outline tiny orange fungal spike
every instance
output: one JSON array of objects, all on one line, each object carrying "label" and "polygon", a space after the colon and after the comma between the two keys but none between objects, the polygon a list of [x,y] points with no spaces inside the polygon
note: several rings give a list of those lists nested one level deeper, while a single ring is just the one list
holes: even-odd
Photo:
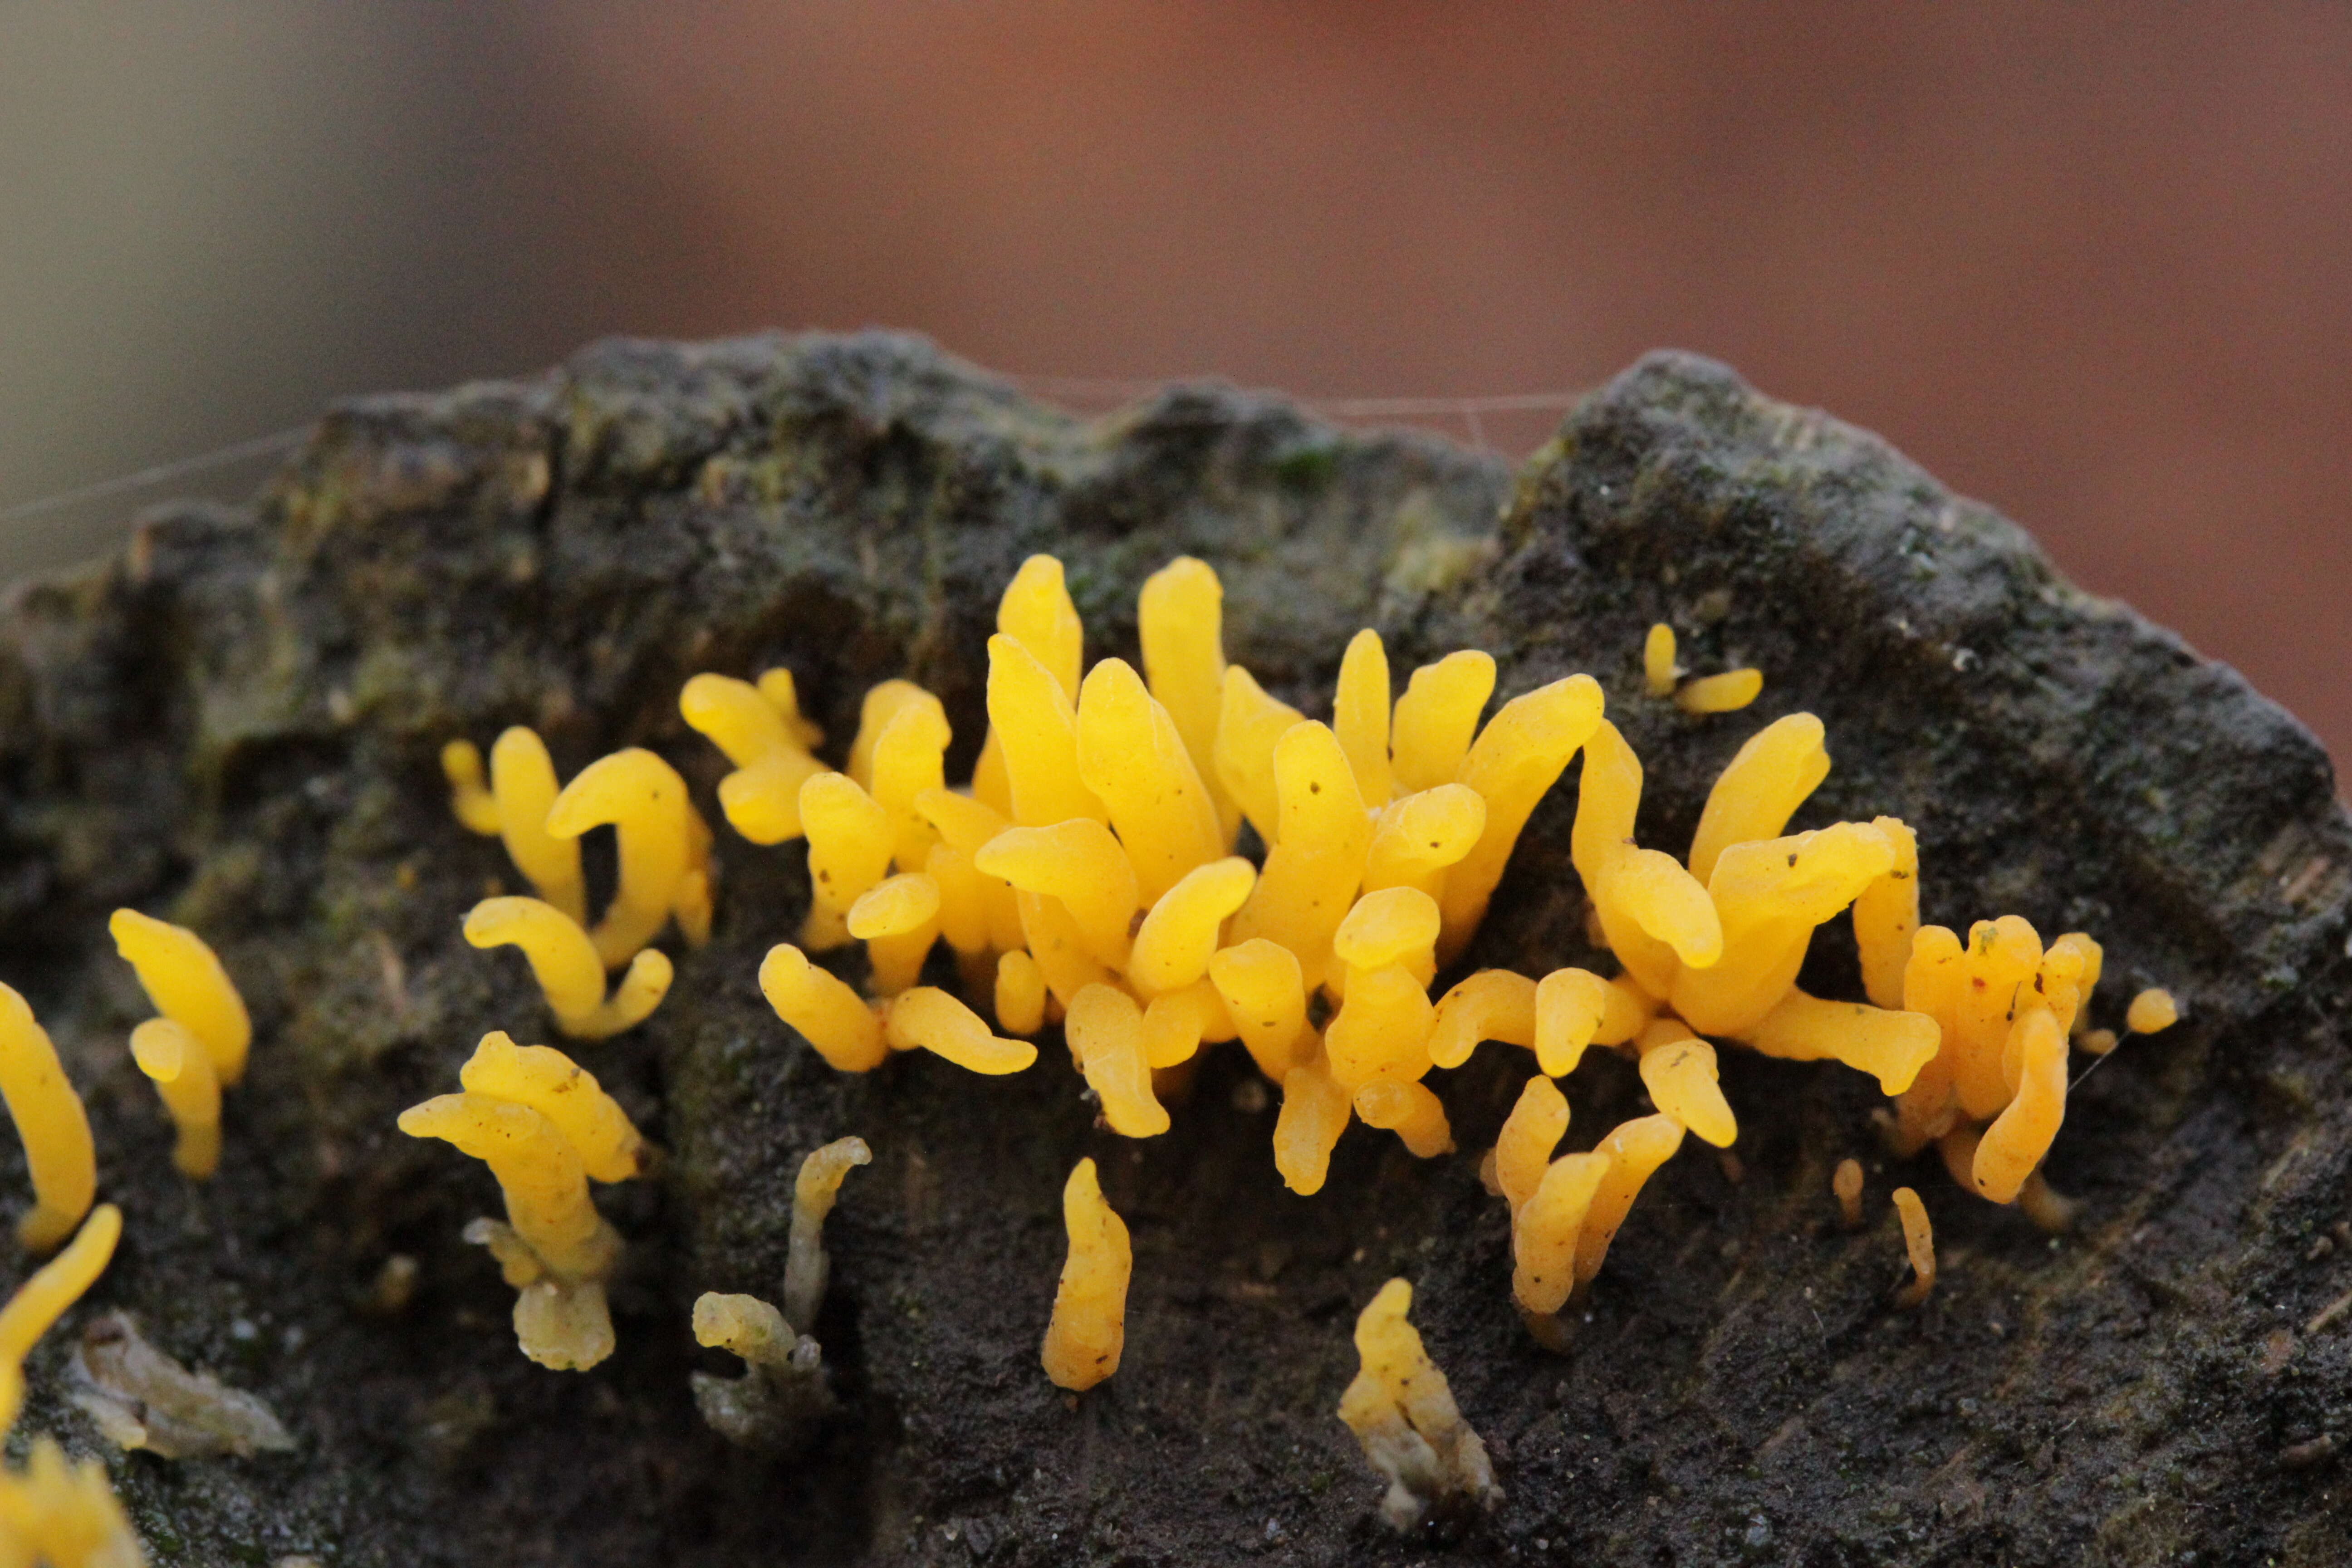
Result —
[{"label": "tiny orange fungal spike", "polygon": [[1896,1188],[1892,1195],[1903,1228],[1907,1255],[1916,1278],[1896,1294],[1897,1306],[1914,1308],[1925,1302],[1936,1283],[1937,1268],[1932,1226],[1921,1198],[1908,1186]]},{"label": "tiny orange fungal spike", "polygon": [[1036,1061],[1036,1048],[1028,1042],[995,1037],[980,1016],[947,992],[930,987],[917,987],[901,992],[885,1008],[884,1029],[888,1046],[898,1050],[923,1048],[969,1070],[990,1077],[1023,1071]]},{"label": "tiny orange fungal spike", "polygon": [[671,960],[656,949],[638,952],[607,1000],[604,966],[590,935],[556,908],[537,899],[508,896],[482,900],[467,916],[462,932],[469,944],[481,950],[509,944],[522,950],[563,1035],[577,1039],[602,1039],[630,1028],[649,1016],[665,997],[674,976]]},{"label": "tiny orange fungal spike", "polygon": [[18,1222],[18,1237],[26,1249],[38,1253],[52,1250],[75,1232],[94,1200],[96,1175],[94,1143],[82,1102],[65,1074],[52,1042],[19,993],[0,984],[0,1091],[23,1143],[37,1203]]},{"label": "tiny orange fungal spike", "polygon": [[1125,1305],[1132,1262],[1128,1227],[1103,1198],[1093,1159],[1080,1160],[1065,1187],[1063,1206],[1069,1247],[1041,1352],[1041,1364],[1055,1385],[1078,1393],[1092,1387],[1116,1373],[1123,1352]]},{"label": "tiny orange fungal spike", "polygon": [[148,917],[134,910],[120,909],[110,917],[109,928],[121,956],[132,965],[146,994],[162,1015],[181,1024],[205,1046],[221,1083],[233,1086],[242,1078],[251,1037],[251,1024],[244,1002],[214,952],[193,931]]},{"label": "tiny orange fungal spike", "polygon": [[2139,992],[2129,1005],[2126,1015],[2126,1029],[2135,1034],[2152,1034],[2171,1026],[2179,1017],[2179,1009],[2169,992],[2157,987]]},{"label": "tiny orange fungal spike", "polygon": [[152,1018],[135,1027],[130,1039],[134,1063],[156,1086],[176,1129],[173,1165],[194,1180],[207,1180],[216,1172],[220,1151],[220,1084],[208,1053],[185,1027],[167,1018]]},{"label": "tiny orange fungal spike", "polygon": [[797,947],[779,943],[768,952],[758,975],[761,992],[781,1020],[801,1033],[836,1070],[864,1073],[879,1065],[888,1055],[882,1022],[849,984],[814,964]]},{"label": "tiny orange fungal spike", "polygon": [[1643,654],[1644,689],[1647,696],[1662,699],[1673,696],[1681,673],[1677,661],[1677,637],[1671,626],[1662,622],[1652,625],[1646,635]]},{"label": "tiny orange fungal spike", "polygon": [[1832,1183],[1832,1192],[1839,1205],[1843,1222],[1848,1229],[1859,1228],[1863,1219],[1862,1197],[1864,1187],[1864,1172],[1859,1161],[1849,1157],[1842,1160],[1834,1171]]},{"label": "tiny orange fungal spike", "polygon": [[1433,1067],[1453,1068],[1465,1065],[1479,1044],[1489,1039],[1532,1049],[1538,1041],[1538,985],[1525,976],[1506,970],[1486,970],[1475,973],[1450,989],[1437,1005],[1427,1047]]}]

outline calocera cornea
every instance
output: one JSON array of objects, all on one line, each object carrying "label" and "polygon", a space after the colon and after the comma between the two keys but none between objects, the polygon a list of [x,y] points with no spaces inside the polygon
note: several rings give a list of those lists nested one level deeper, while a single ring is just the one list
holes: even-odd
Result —
[{"label": "calocera cornea", "polygon": [[1079,1161],[1066,1185],[1062,1203],[1069,1248],[1041,1351],[1041,1362],[1049,1379],[1061,1388],[1082,1393],[1116,1373],[1123,1352],[1126,1306],[1132,1260],[1128,1227],[1103,1198],[1093,1159]]},{"label": "calocera cornea", "polygon": [[36,1205],[17,1220],[20,1244],[36,1254],[53,1250],[79,1226],[95,1198],[97,1179],[95,1145],[82,1101],[65,1073],[52,1041],[19,992],[0,983],[0,1091],[24,1147]]},{"label": "calocera cornea", "polygon": [[1385,1284],[1360,1315],[1353,1333],[1360,1368],[1342,1395],[1338,1416],[1356,1436],[1368,1460],[1389,1483],[1379,1510],[1384,1521],[1398,1531],[1410,1531],[1433,1510],[1454,1505],[1490,1508],[1502,1499],[1485,1445],[1458,1409],[1444,1374],[1431,1360],[1421,1336],[1407,1318],[1412,1293],[1409,1282],[1399,1278]]}]

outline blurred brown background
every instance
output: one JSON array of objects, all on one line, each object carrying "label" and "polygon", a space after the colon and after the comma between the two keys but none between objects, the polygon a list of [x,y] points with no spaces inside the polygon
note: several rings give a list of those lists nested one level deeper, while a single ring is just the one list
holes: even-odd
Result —
[{"label": "blurred brown background", "polygon": [[[0,576],[109,548],[144,494],[23,512],[22,502],[299,423],[333,394],[530,370],[604,332],[706,336],[769,325],[905,325],[1004,371],[1115,381],[1206,374],[1327,397],[1573,391],[1662,343],[1717,354],[1769,391],[1879,429],[1949,481],[2020,518],[2085,585],[2125,597],[2244,669],[2352,758],[2352,7],[1784,5],[723,4],[472,12],[356,1],[332,5],[10,5],[0,20]],[[1489,414],[1477,434],[1515,453],[1538,442],[1555,416]],[[172,491],[250,486],[251,464],[173,482]]]}]

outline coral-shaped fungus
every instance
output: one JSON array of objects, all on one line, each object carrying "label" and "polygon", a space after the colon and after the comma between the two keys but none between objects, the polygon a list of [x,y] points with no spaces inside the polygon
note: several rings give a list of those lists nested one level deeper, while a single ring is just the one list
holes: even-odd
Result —
[{"label": "coral-shaped fungus", "polygon": [[[647,946],[673,919],[690,943],[707,940],[712,913],[711,837],[674,768],[650,752],[633,748],[601,758],[560,789],[546,747],[530,729],[517,727],[505,731],[493,748],[487,787],[478,752],[470,742],[452,741],[442,752],[456,816],[471,830],[501,837],[516,868],[534,885],[538,897],[492,897],[477,905],[466,918],[464,934],[474,947],[517,946],[529,961],[562,1033],[572,1038],[598,1040],[633,1026],[650,1015],[666,994],[674,973],[668,957]],[[589,927],[579,839],[588,830],[609,824],[616,831],[621,875],[614,897],[603,920]],[[626,965],[625,973],[607,998],[604,971]]]},{"label": "coral-shaped fungus", "polygon": [[18,1238],[29,1251],[51,1251],[71,1235],[89,1210],[96,1193],[96,1149],[81,1100],[66,1076],[52,1042],[20,994],[0,983],[0,1090],[24,1146],[37,1204],[18,1220]]},{"label": "coral-shaped fungus", "polygon": [[810,1335],[824,1297],[831,1266],[821,1243],[824,1224],[849,1169],[870,1163],[870,1152],[863,1140],[850,1136],[823,1146],[804,1158],[796,1179],[783,1288],[783,1310],[752,1295],[706,1292],[694,1304],[692,1327],[698,1344],[732,1352],[746,1362],[746,1372],[732,1379],[696,1372],[690,1378],[697,1405],[708,1426],[740,1446],[788,1455],[804,1447],[833,1405],[819,1343]]},{"label": "coral-shaped fungus", "polygon": [[1486,1508],[1502,1499],[1485,1445],[1459,1412],[1444,1375],[1429,1358],[1420,1335],[1407,1318],[1412,1293],[1409,1282],[1397,1278],[1385,1284],[1359,1317],[1353,1335],[1361,1368],[1342,1396],[1337,1414],[1361,1444],[1366,1458],[1390,1483],[1379,1509],[1384,1521],[1399,1531],[1411,1530],[1433,1510],[1467,1503]]},{"label": "coral-shaped fungus", "polygon": [[[0,1466],[0,1563],[62,1568],[142,1568],[147,1558],[99,1461],[70,1461],[53,1436],[36,1436],[23,1467]],[[39,1337],[88,1290],[110,1261],[121,1231],[121,1213],[110,1203],[93,1210],[71,1243],[27,1280],[0,1311],[0,1431],[13,1426],[24,1398],[23,1360]]]},{"label": "coral-shaped fungus", "polygon": [[506,1034],[486,1034],[461,1073],[462,1092],[435,1098],[402,1112],[397,1125],[409,1136],[443,1139],[489,1165],[504,1193],[508,1222],[477,1218],[465,1228],[466,1239],[488,1247],[519,1295],[513,1316],[518,1342],[529,1358],[557,1370],[585,1370],[609,1356],[614,1342],[604,1284],[617,1264],[623,1244],[589,1198],[588,1180],[613,1184],[642,1174],[647,1146],[624,1111],[590,1075],[552,1047],[517,1047]]},{"label": "coral-shaped fungus", "polygon": [[244,1001],[211,948],[193,931],[125,908],[115,910],[109,924],[120,954],[133,966],[142,987],[161,1016],[138,1025],[130,1040],[135,1063],[155,1085],[176,1130],[174,1163],[186,1176],[204,1181],[215,1173],[220,1151],[221,1089],[237,1084],[246,1067],[252,1028]]}]

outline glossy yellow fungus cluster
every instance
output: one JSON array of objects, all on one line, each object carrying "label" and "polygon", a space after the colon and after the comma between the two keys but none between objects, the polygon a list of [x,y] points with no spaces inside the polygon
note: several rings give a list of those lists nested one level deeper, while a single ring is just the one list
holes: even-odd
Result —
[{"label": "glossy yellow fungus cluster", "polygon": [[1342,1395],[1338,1416],[1357,1437],[1368,1460],[1390,1483],[1379,1509],[1384,1521],[1399,1531],[1411,1530],[1433,1509],[1458,1502],[1487,1507],[1502,1499],[1485,1445],[1461,1415],[1442,1371],[1431,1361],[1419,1333],[1407,1319],[1412,1291],[1407,1280],[1390,1279],[1360,1314],[1353,1332],[1361,1369]]},{"label": "glossy yellow fungus cluster", "polygon": [[1066,1182],[1063,1200],[1068,1250],[1041,1352],[1041,1363],[1051,1382],[1076,1393],[1092,1387],[1116,1373],[1123,1352],[1126,1299],[1131,1273],[1131,1250],[1128,1227],[1102,1196],[1093,1159],[1082,1159]]},{"label": "glossy yellow fungus cluster", "polygon": [[[669,958],[649,946],[673,921],[690,945],[707,941],[712,914],[711,835],[674,767],[650,751],[634,747],[600,758],[561,788],[547,748],[534,731],[520,726],[506,730],[493,746],[486,784],[479,751],[468,741],[452,741],[441,753],[455,815],[470,831],[500,837],[512,861],[538,895],[492,897],[477,905],[465,920],[464,935],[477,948],[513,945],[523,951],[562,1033],[573,1039],[600,1039],[635,1026],[658,1006],[674,976]],[[616,836],[619,874],[614,896],[602,919],[590,927],[579,839],[600,826],[612,826]],[[604,972],[626,967],[608,998]]]},{"label": "glossy yellow fungus cluster", "polygon": [[[139,1568],[147,1559],[113,1492],[102,1463],[70,1461],[53,1436],[35,1437],[24,1467],[0,1466],[0,1563],[52,1568]],[[110,1203],[93,1210],[71,1243],[27,1280],[0,1311],[0,1431],[13,1426],[24,1398],[23,1361],[39,1337],[88,1290],[110,1262],[121,1231],[121,1213]]]},{"label": "glossy yellow fungus cluster", "polygon": [[642,1173],[647,1146],[625,1112],[587,1072],[552,1047],[518,1047],[502,1032],[486,1034],[461,1072],[462,1092],[435,1098],[402,1112],[397,1125],[411,1137],[442,1139],[488,1164],[503,1190],[508,1221],[478,1219],[466,1227],[466,1239],[488,1247],[519,1295],[513,1316],[518,1340],[527,1357],[552,1368],[585,1370],[610,1355],[614,1341],[604,1286],[621,1257],[621,1240],[593,1206],[587,1183],[625,1181]]},{"label": "glossy yellow fungus cluster", "polygon": [[130,1042],[136,1065],[155,1084],[176,1129],[175,1166],[193,1179],[206,1180],[216,1171],[220,1150],[221,1089],[237,1084],[245,1069],[252,1032],[246,1005],[211,948],[193,931],[126,909],[115,910],[109,926],[120,955],[131,963],[159,1016],[136,1026]]}]

